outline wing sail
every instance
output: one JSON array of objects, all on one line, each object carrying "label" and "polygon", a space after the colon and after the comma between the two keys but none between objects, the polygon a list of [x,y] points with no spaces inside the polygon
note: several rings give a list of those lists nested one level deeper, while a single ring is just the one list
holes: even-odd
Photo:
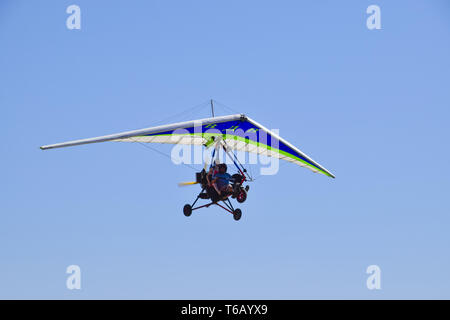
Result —
[{"label": "wing sail", "polygon": [[112,141],[155,143],[197,145],[204,145],[209,146],[214,138],[220,136],[231,149],[254,153],[277,158],[294,163],[301,166],[333,178],[335,177],[332,173],[294,146],[282,138],[276,133],[270,130],[248,117],[242,114],[236,114],[227,116],[208,118],[130,131],[109,135],[42,146],[43,150],[101,142]]}]

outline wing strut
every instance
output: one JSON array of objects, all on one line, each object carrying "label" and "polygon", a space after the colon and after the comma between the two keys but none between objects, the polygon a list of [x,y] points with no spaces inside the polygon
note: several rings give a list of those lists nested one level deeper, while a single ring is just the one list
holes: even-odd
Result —
[{"label": "wing strut", "polygon": [[[222,138],[223,137],[214,137],[218,140],[215,141],[215,146],[212,153],[212,157],[211,161],[210,168],[219,161],[219,151],[220,147],[222,147],[226,154],[233,162],[237,169],[244,178],[244,182],[246,180],[251,182],[253,179],[248,173],[247,171],[239,160],[234,152],[230,151],[227,144]],[[214,159],[216,155],[216,159],[214,161]]]},{"label": "wing strut", "polygon": [[244,178],[244,180],[253,181],[252,177],[249,175],[247,171],[239,161],[235,153],[229,151],[228,146],[225,141],[220,141],[222,142],[222,146],[227,155],[229,156],[238,170]]}]

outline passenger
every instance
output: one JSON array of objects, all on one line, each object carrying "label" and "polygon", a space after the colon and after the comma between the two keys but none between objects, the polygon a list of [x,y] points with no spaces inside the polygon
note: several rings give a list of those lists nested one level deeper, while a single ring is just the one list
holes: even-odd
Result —
[{"label": "passenger", "polygon": [[213,178],[212,183],[213,186],[219,195],[224,195],[231,194],[232,192],[232,188],[230,184],[229,184],[231,177],[231,175],[227,173],[227,165],[224,163],[218,165],[218,173],[215,174],[211,177]]}]

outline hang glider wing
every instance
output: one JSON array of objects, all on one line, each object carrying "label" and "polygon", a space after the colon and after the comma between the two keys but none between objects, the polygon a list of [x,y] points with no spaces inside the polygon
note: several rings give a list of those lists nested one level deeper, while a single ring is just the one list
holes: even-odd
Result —
[{"label": "hang glider wing", "polygon": [[66,142],[57,144],[42,146],[42,150],[109,141],[117,141],[151,143],[202,145],[209,146],[214,143],[215,139],[219,137],[224,141],[229,148],[242,151],[255,153],[267,156],[274,157],[294,163],[307,168],[315,172],[321,173],[333,178],[333,174],[274,132],[269,130],[260,124],[248,117],[242,114],[235,114],[226,116],[216,117],[190,121],[171,124],[91,138]]}]

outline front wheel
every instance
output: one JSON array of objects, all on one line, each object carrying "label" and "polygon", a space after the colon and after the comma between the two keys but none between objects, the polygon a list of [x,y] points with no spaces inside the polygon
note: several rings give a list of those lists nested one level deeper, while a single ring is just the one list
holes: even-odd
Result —
[{"label": "front wheel", "polygon": [[240,209],[235,209],[233,213],[233,216],[236,221],[240,220],[240,219],[242,215],[242,213]]},{"label": "front wheel", "polygon": [[188,204],[186,204],[183,209],[183,212],[186,217],[189,217],[192,213],[192,206]]}]

